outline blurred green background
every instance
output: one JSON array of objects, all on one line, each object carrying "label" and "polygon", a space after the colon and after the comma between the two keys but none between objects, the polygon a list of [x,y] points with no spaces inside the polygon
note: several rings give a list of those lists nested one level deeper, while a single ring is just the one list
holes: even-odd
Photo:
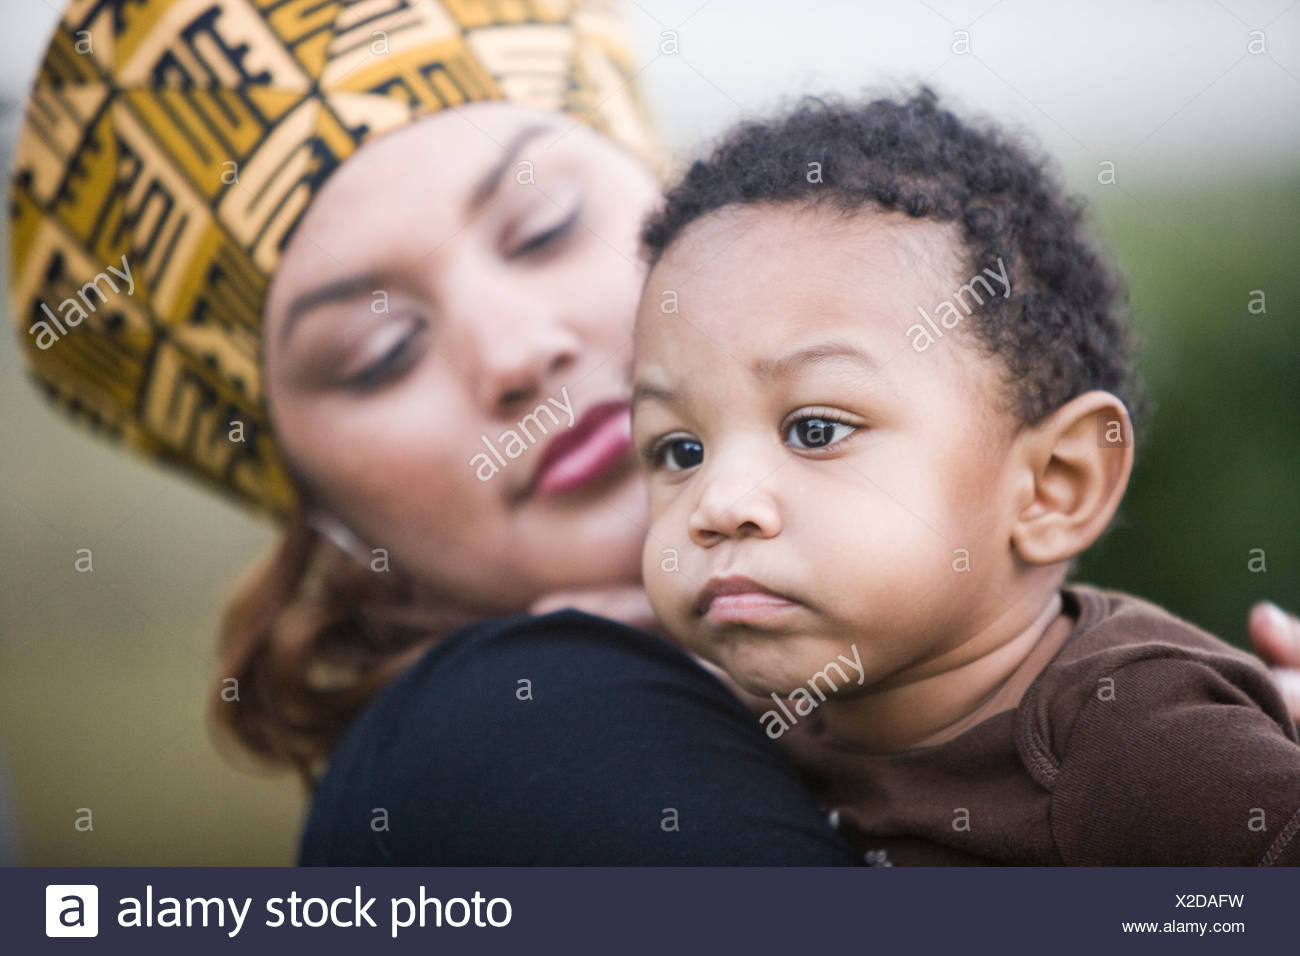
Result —
[{"label": "blurred green background", "polygon": [[[1133,313],[1143,341],[1143,369],[1155,404],[1119,523],[1081,565],[1076,579],[1135,592],[1236,643],[1244,643],[1247,609],[1260,597],[1300,610],[1300,169],[1300,10],[1281,1],[1128,4],[1118,1],[1059,8],[1013,0],[934,0],[928,4],[802,5],[799,18],[771,0],[643,0],[629,9],[648,95],[671,147],[689,150],[744,109],[764,108],[793,89],[850,91],[894,73],[925,80],[1028,133],[1063,163],[1071,190],[1091,195],[1096,228],[1128,275]],[[0,744],[21,862],[40,864],[281,864],[291,862],[305,802],[297,780],[228,761],[215,748],[204,721],[218,615],[236,577],[272,541],[273,529],[198,488],[88,439],[49,410],[25,381],[6,314],[0,342]],[[0,37],[0,127],[7,162],[27,82],[55,16],[48,4],[5,9]],[[1243,56],[1247,26],[1268,23],[1270,52],[1267,58]],[[657,55],[664,25],[681,29],[681,55]],[[953,30],[972,26],[974,55],[951,53]],[[78,574],[73,563],[78,548],[91,548],[94,571]],[[1116,160],[1118,184],[1098,183],[1098,163]],[[91,833],[73,826],[82,806],[94,811]],[[1251,313],[1252,290],[1263,290],[1267,313]],[[1253,550],[1263,550],[1266,572],[1248,569]]]},{"label": "blurred green background", "polygon": [[[1142,340],[1142,367],[1154,408],[1138,453],[1137,465],[1116,526],[1080,563],[1075,577],[1142,595],[1234,643],[1244,644],[1246,612],[1252,602],[1265,597],[1295,609],[1300,600],[1300,312],[1300,175],[1275,181],[1228,182],[1177,192],[1143,191],[1139,196],[1104,185],[1093,189],[1095,211],[1130,282],[1132,312]],[[1263,291],[1265,314],[1252,314],[1253,289]],[[1263,571],[1250,570],[1256,549],[1262,552]]]}]

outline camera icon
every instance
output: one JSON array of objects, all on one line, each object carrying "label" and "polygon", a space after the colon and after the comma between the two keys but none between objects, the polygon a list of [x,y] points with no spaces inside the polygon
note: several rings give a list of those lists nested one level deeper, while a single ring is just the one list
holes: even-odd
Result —
[{"label": "camera icon", "polygon": [[54,884],[46,886],[46,937],[96,937],[98,933],[98,885]]}]

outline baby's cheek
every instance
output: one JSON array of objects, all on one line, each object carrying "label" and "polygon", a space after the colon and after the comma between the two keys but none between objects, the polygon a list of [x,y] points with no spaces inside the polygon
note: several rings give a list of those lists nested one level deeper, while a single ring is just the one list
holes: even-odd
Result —
[{"label": "baby's cheek", "polygon": [[642,553],[642,578],[646,593],[657,616],[671,627],[679,612],[677,606],[680,602],[680,596],[677,592],[681,584],[680,553],[678,549],[666,545],[663,536],[665,530],[659,520],[651,523]]}]

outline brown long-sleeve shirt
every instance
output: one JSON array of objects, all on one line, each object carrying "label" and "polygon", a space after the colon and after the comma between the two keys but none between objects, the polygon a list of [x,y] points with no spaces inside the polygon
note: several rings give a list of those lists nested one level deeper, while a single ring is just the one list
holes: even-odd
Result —
[{"label": "brown long-sleeve shirt", "polygon": [[1285,706],[1266,669],[1253,658],[1151,604],[1128,595],[1075,585],[1061,591],[1065,608],[1076,620],[1076,627],[1015,708],[995,715],[948,742],[895,754],[852,753],[823,738],[819,741],[835,767],[822,797],[833,818],[873,864],[1255,865],[1300,864],[1300,745]]}]

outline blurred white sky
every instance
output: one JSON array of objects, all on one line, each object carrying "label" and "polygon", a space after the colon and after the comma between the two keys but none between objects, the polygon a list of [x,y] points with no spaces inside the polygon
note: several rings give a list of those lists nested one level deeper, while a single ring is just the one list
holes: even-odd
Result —
[{"label": "blurred white sky", "polygon": [[[1294,167],[1300,152],[1300,4],[1290,0],[893,0],[814,0],[802,3],[755,0],[638,0],[627,5],[646,69],[641,77],[673,146],[697,144],[744,111],[764,110],[796,93],[830,91],[851,92],[924,80],[967,113],[974,111],[1028,131],[1076,177],[1094,177],[1099,161],[1115,162],[1119,176],[1137,184]],[[662,31],[674,29],[680,34],[680,55],[656,57]],[[1263,30],[1265,55],[1249,54],[1250,30]],[[953,53],[957,30],[970,32],[970,53]]]},{"label": "blurred white sky", "polygon": [[[926,80],[955,104],[1030,132],[1077,179],[1094,177],[1100,161],[1114,162],[1121,184],[1150,185],[1293,168],[1300,153],[1300,2],[1285,0],[830,0],[624,0],[643,70],[640,79],[671,146],[689,153],[741,114],[770,108],[785,98],[805,92],[859,92],[865,88]],[[5,148],[10,147],[27,84],[56,17],[61,0],[4,0],[0,20],[0,96],[9,107],[0,116]],[[953,53],[957,30],[970,31],[970,53]],[[678,53],[659,53],[667,30],[677,30]],[[1265,54],[1250,53],[1251,30],[1263,30]]]}]

